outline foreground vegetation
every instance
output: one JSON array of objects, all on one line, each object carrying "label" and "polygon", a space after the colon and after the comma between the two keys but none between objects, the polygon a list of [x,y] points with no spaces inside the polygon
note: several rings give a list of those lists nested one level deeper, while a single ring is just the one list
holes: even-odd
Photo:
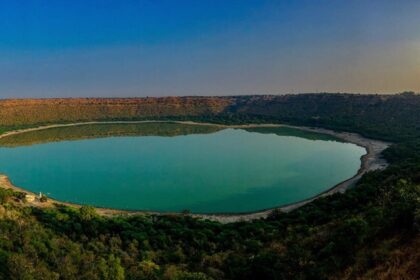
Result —
[{"label": "foreground vegetation", "polygon": [[[93,208],[85,206],[78,210],[61,206],[49,209],[22,207],[22,194],[0,189],[0,279],[353,279],[357,278],[420,279],[420,241],[420,96],[405,94],[384,98],[380,96],[314,95],[294,97],[288,101],[281,97],[240,97],[223,112],[215,114],[191,116],[187,119],[228,123],[261,122],[284,122],[301,125],[311,125],[357,132],[372,137],[395,142],[384,154],[391,165],[387,170],[366,174],[356,187],[343,194],[338,194],[318,200],[290,213],[273,212],[268,219],[244,223],[223,224],[195,219],[188,216],[156,216],[152,215],[103,217],[96,214]],[[181,118],[168,114],[165,118]]]}]

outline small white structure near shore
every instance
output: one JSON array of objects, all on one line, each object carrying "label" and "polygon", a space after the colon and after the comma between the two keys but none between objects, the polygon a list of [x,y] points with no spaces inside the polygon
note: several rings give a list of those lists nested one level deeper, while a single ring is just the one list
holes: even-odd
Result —
[{"label": "small white structure near shore", "polygon": [[25,198],[27,202],[41,202],[43,197],[43,195],[40,191],[39,195],[31,194],[26,193],[28,194],[26,194]]},{"label": "small white structure near shore", "polygon": [[37,198],[35,195],[31,194],[26,194],[25,198],[27,202],[34,202]]}]

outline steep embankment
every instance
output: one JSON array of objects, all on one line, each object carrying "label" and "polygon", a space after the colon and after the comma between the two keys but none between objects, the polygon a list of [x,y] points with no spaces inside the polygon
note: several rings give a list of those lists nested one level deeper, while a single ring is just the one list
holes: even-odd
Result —
[{"label": "steep embankment", "polygon": [[22,125],[26,126],[38,124],[71,122],[104,120],[130,120],[137,119],[166,117],[197,116],[208,115],[221,113],[232,101],[228,98],[200,97],[165,97],[163,98],[88,98],[66,99],[28,99],[0,100],[0,126],[18,126]]}]

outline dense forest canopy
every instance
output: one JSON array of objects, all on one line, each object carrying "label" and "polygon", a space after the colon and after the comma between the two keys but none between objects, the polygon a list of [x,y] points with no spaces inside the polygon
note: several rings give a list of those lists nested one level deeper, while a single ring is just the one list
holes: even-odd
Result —
[{"label": "dense forest canopy", "polygon": [[78,209],[62,206],[45,209],[24,207],[22,193],[0,188],[0,279],[357,279],[397,279],[420,279],[420,273],[420,153],[420,96],[410,93],[395,95],[312,94],[275,96],[201,97],[129,99],[72,99],[6,100],[0,101],[0,124],[2,132],[19,128],[55,123],[65,123],[78,121],[109,120],[174,119],[235,124],[246,123],[285,123],[356,132],[369,137],[390,141],[394,144],[383,153],[390,165],[386,170],[367,173],[356,186],[345,193],[322,198],[289,213],[273,212],[268,219],[228,224],[223,224],[192,218],[188,214],[171,216],[142,215],[105,217],[97,214],[94,208],[87,206]]}]

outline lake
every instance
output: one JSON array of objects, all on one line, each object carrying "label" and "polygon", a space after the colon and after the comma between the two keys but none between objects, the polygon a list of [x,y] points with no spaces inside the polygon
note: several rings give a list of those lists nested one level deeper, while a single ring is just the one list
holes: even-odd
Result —
[{"label": "lake", "polygon": [[360,167],[362,157],[366,152],[364,148],[340,141],[330,136],[288,128],[250,128],[244,129],[171,123],[143,123],[139,124],[101,124],[47,129],[19,134],[0,139],[0,173],[8,175],[13,184],[36,193],[41,192],[58,200],[101,207],[132,210],[177,211],[189,210],[195,213],[230,213],[249,212],[271,208],[296,202],[312,197],[355,175]]}]

